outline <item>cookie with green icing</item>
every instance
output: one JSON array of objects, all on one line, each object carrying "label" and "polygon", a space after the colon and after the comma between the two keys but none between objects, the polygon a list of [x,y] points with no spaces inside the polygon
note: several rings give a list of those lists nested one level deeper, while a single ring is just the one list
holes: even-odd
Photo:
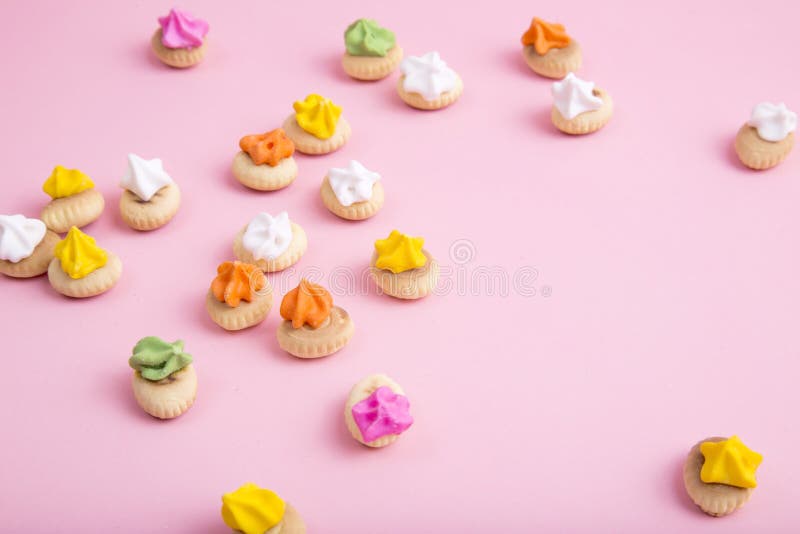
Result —
[{"label": "cookie with green icing", "polygon": [[184,342],[180,340],[171,343],[154,336],[149,336],[141,339],[133,348],[133,354],[129,360],[129,365],[141,375],[144,379],[152,381],[159,381],[182,369],[192,363],[192,356],[183,351]]},{"label": "cookie with green icing", "polygon": [[375,20],[363,18],[357,20],[350,25],[348,27],[344,34],[346,49],[348,53],[354,56],[371,56],[384,57],[395,45],[395,36],[393,32],[380,26]]}]

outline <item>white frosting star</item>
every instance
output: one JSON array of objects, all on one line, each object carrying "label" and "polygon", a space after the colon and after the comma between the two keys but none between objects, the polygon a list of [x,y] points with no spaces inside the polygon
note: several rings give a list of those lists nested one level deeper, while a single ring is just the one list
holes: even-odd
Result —
[{"label": "white frosting star", "polygon": [[339,202],[344,206],[350,206],[356,202],[366,201],[372,198],[373,186],[381,178],[380,174],[369,170],[356,160],[351,160],[346,168],[331,168],[328,172],[328,178],[332,189]]},{"label": "white frosting star", "polygon": [[747,124],[757,129],[758,136],[766,141],[777,142],[783,140],[792,132],[796,130],[797,124],[797,114],[789,110],[786,105],[782,102],[776,105],[769,102],[763,102],[756,105]]},{"label": "white frosting star", "polygon": [[291,243],[293,236],[291,225],[287,212],[283,211],[275,217],[265,212],[259,213],[248,225],[243,236],[243,246],[252,253],[255,259],[264,259],[271,260],[276,258],[288,249]]},{"label": "white frosting star", "polygon": [[571,71],[562,81],[553,83],[552,88],[552,92],[554,99],[554,105],[565,119],[569,120],[574,118],[582,113],[599,109],[603,104],[603,100],[593,94],[595,83],[579,79]]},{"label": "white frosting star", "polygon": [[146,160],[132,153],[128,154],[128,168],[120,183],[121,187],[131,192],[144,201],[149,201],[156,193],[160,189],[174,182],[164,169],[161,159],[156,158],[150,160]]},{"label": "white frosting star", "polygon": [[457,74],[442,60],[437,52],[433,51],[419,57],[410,55],[401,62],[400,68],[405,77],[403,81],[403,88],[406,92],[419,93],[426,101],[434,101],[444,93],[455,89],[458,78]]},{"label": "white frosting star", "polygon": [[43,239],[47,231],[46,226],[41,220],[28,218],[20,214],[14,215],[0,215],[0,259],[16,263],[30,256],[36,247]]}]

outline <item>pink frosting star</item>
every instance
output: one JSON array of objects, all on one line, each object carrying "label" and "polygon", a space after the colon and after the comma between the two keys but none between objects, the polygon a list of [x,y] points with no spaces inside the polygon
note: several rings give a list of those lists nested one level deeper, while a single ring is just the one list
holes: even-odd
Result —
[{"label": "pink frosting star", "polygon": [[412,425],[413,419],[409,411],[409,399],[403,395],[395,394],[388,386],[381,386],[368,397],[359,402],[352,407],[352,413],[354,420],[360,431],[365,442],[370,442],[387,435],[402,433]]},{"label": "pink frosting star", "polygon": [[187,48],[198,47],[203,44],[203,40],[209,29],[209,24],[204,20],[197,18],[186,12],[172,8],[167,16],[159,17],[158,21],[162,29],[162,44],[168,48]]}]

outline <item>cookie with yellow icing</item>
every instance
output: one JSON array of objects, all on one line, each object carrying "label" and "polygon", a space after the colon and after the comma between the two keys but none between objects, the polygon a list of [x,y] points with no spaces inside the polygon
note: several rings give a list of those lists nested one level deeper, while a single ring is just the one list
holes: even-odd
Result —
[{"label": "cookie with yellow icing", "polygon": [[56,244],[54,250],[54,257],[51,261],[48,268],[48,276],[51,286],[60,293],[66,296],[77,298],[83,298],[98,295],[112,288],[120,278],[122,271],[122,262],[116,255],[97,246],[95,239],[82,232],[76,227],[72,227],[65,238]]},{"label": "cookie with yellow icing", "polygon": [[370,264],[370,275],[383,293],[401,299],[416,299],[424,297],[431,293],[434,289],[438,280],[439,270],[438,264],[431,254],[423,248],[424,239],[420,237],[412,237],[393,230],[386,239],[380,239],[375,242],[375,249]]},{"label": "cookie with yellow icing", "polygon": [[272,303],[272,289],[262,270],[255,265],[236,261],[232,262],[228,261],[218,265],[217,276],[213,281],[206,298],[206,308],[212,320],[224,329],[231,331],[241,330],[261,323],[269,313]]},{"label": "cookie with yellow icing", "polygon": [[333,305],[333,299],[329,292],[321,286],[302,279],[297,287],[287,293],[281,302],[280,313],[284,320],[279,326],[277,332],[278,343],[282,349],[299,358],[318,358],[335,353],[348,343],[354,332],[354,324],[348,313],[343,309]]},{"label": "cookie with yellow icing", "polygon": [[129,360],[129,365],[134,371],[132,378],[132,387],[135,398],[140,407],[151,416],[161,419],[172,419],[184,413],[193,405],[197,391],[197,377],[192,364],[192,356],[184,351],[184,342],[180,340],[173,342],[168,342],[154,336],[148,336],[139,340],[133,349],[133,353]]},{"label": "cookie with yellow icing", "polygon": [[329,99],[317,94],[310,94],[302,101],[296,101],[293,105],[295,112],[286,119],[283,124],[283,129],[298,151],[305,154],[314,155],[326,154],[339,149],[346,143],[352,133],[349,123],[341,116],[342,108],[334,103]]},{"label": "cookie with yellow icing", "polygon": [[84,173],[76,169],[68,169],[58,164],[43,185],[42,190],[51,197],[51,201],[43,208],[40,218],[51,230],[57,233],[62,233],[67,231],[73,226],[80,228],[99,218],[103,211],[105,204],[102,194],[95,189],[93,181]]},{"label": "cookie with yellow icing", "polygon": [[755,473],[762,460],[762,456],[746,447],[736,435],[729,438],[712,437],[697,443],[690,451],[684,465],[683,474],[685,488],[693,502],[705,513],[717,517],[728,515],[743,506],[749,499],[756,485]]},{"label": "cookie with yellow icing", "polygon": [[235,491],[223,495],[221,513],[224,523],[235,532],[247,534],[305,534],[306,528],[304,521],[295,508],[270,490],[258,486],[252,483],[246,483]]}]

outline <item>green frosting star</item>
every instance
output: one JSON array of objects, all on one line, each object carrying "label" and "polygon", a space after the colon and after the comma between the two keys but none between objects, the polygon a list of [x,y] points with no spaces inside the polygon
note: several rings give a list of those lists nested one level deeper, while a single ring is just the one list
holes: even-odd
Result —
[{"label": "green frosting star", "polygon": [[358,56],[377,56],[381,57],[386,56],[387,52],[395,46],[395,36],[393,32],[380,26],[375,20],[362,18],[355,21],[348,27],[344,35],[347,52],[351,55]]},{"label": "green frosting star", "polygon": [[143,378],[152,381],[159,381],[184,368],[192,362],[192,358],[190,354],[183,352],[184,342],[180,340],[170,343],[154,336],[149,336],[141,339],[133,349],[133,354],[129,361],[129,365],[141,374]]}]

